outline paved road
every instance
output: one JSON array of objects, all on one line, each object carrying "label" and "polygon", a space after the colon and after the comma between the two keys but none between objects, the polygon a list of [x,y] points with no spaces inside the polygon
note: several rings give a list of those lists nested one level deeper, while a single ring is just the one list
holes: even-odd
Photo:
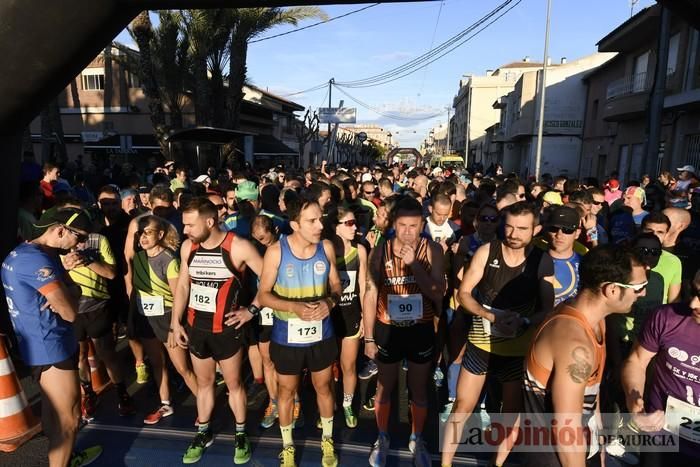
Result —
[{"label": "paved road", "polygon": [[[101,395],[96,419],[82,429],[78,438],[78,446],[101,444],[104,448],[104,455],[92,465],[113,467],[128,466],[170,467],[181,464],[181,456],[194,435],[196,413],[193,399],[186,390],[176,394],[173,401],[177,413],[154,426],[144,426],[142,422],[144,414],[156,407],[157,395],[154,384],[136,385],[131,374],[129,392],[135,397],[138,413],[132,417],[122,418],[116,414],[116,394],[112,388]],[[360,409],[358,428],[347,429],[341,417],[336,417],[334,436],[341,466],[365,466],[371,445],[376,437],[375,413]],[[211,423],[217,438],[198,465],[207,466],[233,465],[233,418],[227,404],[224,385],[217,388],[216,410]],[[249,466],[278,466],[277,456],[281,445],[278,424],[265,431],[257,427],[267,400],[265,394],[260,394],[249,409],[248,427],[253,447],[253,458]],[[294,432],[300,466],[318,466],[320,462],[320,431],[314,426],[318,416],[312,386],[306,382],[301,393],[306,426]],[[405,384],[405,378],[402,378],[392,416],[392,454],[388,467],[411,465],[411,458],[407,448],[407,443],[410,432]],[[45,455],[47,447],[46,437],[39,435],[14,453],[8,454],[0,453],[0,466],[21,467],[25,466],[40,467],[48,465]],[[437,454],[437,416],[435,405],[436,394],[431,407],[426,435],[430,451]],[[37,388],[27,376],[21,380],[30,403],[38,400]],[[457,465],[486,464],[487,457],[461,456]],[[127,368],[133,368],[123,341],[118,345]],[[361,382],[360,394],[363,398],[367,390],[367,382]],[[439,458],[434,455],[435,465],[439,465]]]}]

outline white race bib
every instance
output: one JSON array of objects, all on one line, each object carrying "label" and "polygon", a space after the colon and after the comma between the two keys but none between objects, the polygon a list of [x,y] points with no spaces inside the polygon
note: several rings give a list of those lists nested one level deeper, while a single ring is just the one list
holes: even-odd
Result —
[{"label": "white race bib", "polygon": [[148,316],[162,316],[165,314],[164,309],[164,301],[162,296],[157,296],[143,295],[139,294],[138,297],[140,307],[143,315]]},{"label": "white race bib", "polygon": [[420,320],[423,316],[423,298],[421,294],[407,294],[405,295],[389,294],[387,298],[389,315],[391,321],[399,322],[404,321],[413,321]]},{"label": "white race bib", "polygon": [[693,405],[669,395],[667,399],[665,415],[665,424],[664,429],[694,443],[700,444],[700,407]]},{"label": "white race bib", "polygon": [[273,324],[273,311],[271,308],[267,307],[263,307],[260,311],[260,324],[264,326],[272,326]]},{"label": "white race bib", "polygon": [[216,313],[216,301],[218,289],[204,286],[194,283],[192,283],[190,287],[189,306],[194,309],[200,311],[212,313]]},{"label": "white race bib", "polygon": [[308,344],[322,341],[322,320],[306,321],[296,318],[288,319],[288,343],[293,344]]},{"label": "white race bib", "polygon": [[[515,333],[508,334],[503,332],[490,321],[484,317],[482,317],[482,325],[486,336],[491,336],[505,338],[510,338],[515,337]],[[483,305],[481,306],[490,311],[497,317],[505,311],[497,308],[493,308],[487,305]]]},{"label": "white race bib", "polygon": [[347,294],[354,293],[355,291],[357,276],[357,271],[338,271],[342,288],[343,286],[342,294]]}]

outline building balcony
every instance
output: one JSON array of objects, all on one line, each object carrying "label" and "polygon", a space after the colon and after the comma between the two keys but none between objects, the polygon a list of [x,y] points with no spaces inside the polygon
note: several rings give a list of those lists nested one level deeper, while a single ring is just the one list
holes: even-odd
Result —
[{"label": "building balcony", "polygon": [[608,85],[606,93],[606,100],[609,101],[613,99],[632,94],[647,92],[650,90],[653,76],[644,72],[642,72],[613,81]]}]

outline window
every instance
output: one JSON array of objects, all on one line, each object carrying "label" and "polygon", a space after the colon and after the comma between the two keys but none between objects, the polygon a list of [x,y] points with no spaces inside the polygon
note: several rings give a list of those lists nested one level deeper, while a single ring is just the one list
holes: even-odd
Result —
[{"label": "window", "polygon": [[679,47],[680,33],[677,33],[671,37],[669,41],[669,45],[667,67],[667,72],[669,75],[675,73],[677,67],[678,59]]},{"label": "window", "polygon": [[623,145],[619,147],[618,169],[619,181],[623,186],[626,185],[628,175],[629,159],[629,145]]},{"label": "window", "polygon": [[592,104],[591,113],[591,119],[596,121],[598,114],[599,100],[597,99],[595,99]]},{"label": "window", "polygon": [[126,71],[126,76],[127,84],[129,88],[139,88],[141,87],[141,83],[138,75],[135,74],[129,71]]},{"label": "window", "polygon": [[646,88],[648,63],[650,52],[648,51],[640,55],[635,58],[633,75],[632,82],[633,92],[643,92]]},{"label": "window", "polygon": [[82,90],[104,90],[105,80],[104,69],[92,68],[84,69],[81,75],[82,77]]},{"label": "window", "polygon": [[687,145],[686,156],[685,161],[681,161],[680,164],[688,164],[692,165],[696,167],[700,166],[700,134],[696,134],[692,135],[687,135]]},{"label": "window", "polygon": [[629,180],[633,180],[640,181],[645,169],[644,164],[644,144],[632,144],[631,147],[631,152],[629,172]]}]

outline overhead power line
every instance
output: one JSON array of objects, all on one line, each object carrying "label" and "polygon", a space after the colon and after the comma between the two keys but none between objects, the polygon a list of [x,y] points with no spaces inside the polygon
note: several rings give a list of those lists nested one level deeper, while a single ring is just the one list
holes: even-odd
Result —
[{"label": "overhead power line", "polygon": [[361,12],[379,5],[381,3],[376,3],[348,12],[344,14],[321,21],[302,27],[297,28],[292,30],[254,40],[249,41],[249,44],[256,43],[272,39],[308,29],[324,24]]},{"label": "overhead power line", "polygon": [[508,12],[519,4],[523,0],[507,0],[501,4],[468,27],[450,38],[438,46],[418,57],[400,66],[387,71],[383,73],[366,78],[358,80],[343,82],[336,82],[337,85],[349,88],[356,88],[380,85],[402,78],[424,68],[435,61],[450,53],[462,45],[502,17]]},{"label": "overhead power line", "polygon": [[410,121],[420,121],[429,120],[445,114],[442,112],[422,117],[409,117],[396,114],[395,113],[385,112],[374,107],[349,94],[346,90],[336,87],[335,87],[338,91],[362,107],[388,119]]}]

